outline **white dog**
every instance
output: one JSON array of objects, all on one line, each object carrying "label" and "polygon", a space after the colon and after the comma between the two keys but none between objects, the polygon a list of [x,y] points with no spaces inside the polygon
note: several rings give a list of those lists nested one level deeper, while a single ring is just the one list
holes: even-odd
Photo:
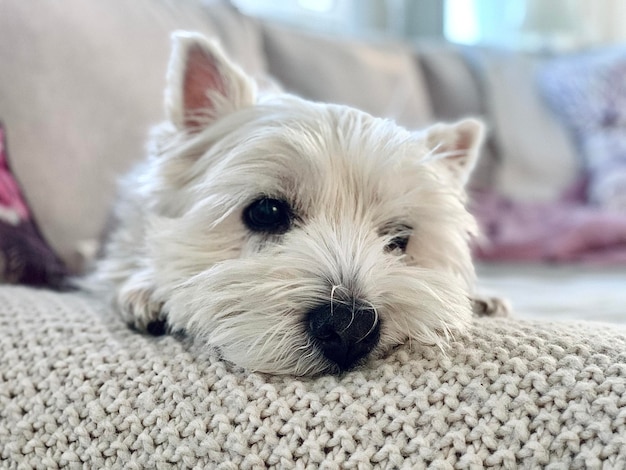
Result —
[{"label": "white dog", "polygon": [[473,295],[474,271],[468,243],[477,226],[465,208],[465,184],[474,165],[483,135],[482,125],[474,120],[438,125],[417,134],[349,107],[309,102],[287,94],[259,96],[254,81],[226,58],[219,46],[196,34],[177,33],[169,69],[166,96],[167,122],[153,131],[149,159],[122,183],[123,194],[117,209],[117,226],[90,281],[108,293],[125,319],[137,328],[157,334],[165,330],[183,330],[220,352],[225,359],[249,369],[268,373],[306,375],[348,370],[366,359],[407,341],[441,347],[452,333],[467,329],[474,308],[488,314],[501,313],[504,305],[496,299],[477,299]]}]

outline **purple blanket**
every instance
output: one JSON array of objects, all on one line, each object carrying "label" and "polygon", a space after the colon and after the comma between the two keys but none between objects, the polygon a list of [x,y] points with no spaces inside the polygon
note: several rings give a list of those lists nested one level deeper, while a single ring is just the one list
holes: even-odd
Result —
[{"label": "purple blanket", "polygon": [[551,203],[526,203],[514,202],[491,192],[479,192],[474,194],[471,209],[479,222],[484,238],[475,245],[475,254],[478,259],[490,261],[524,261],[579,262],[607,265],[626,264],[626,213],[606,210],[586,204],[580,196],[580,188],[575,188],[558,201]]}]

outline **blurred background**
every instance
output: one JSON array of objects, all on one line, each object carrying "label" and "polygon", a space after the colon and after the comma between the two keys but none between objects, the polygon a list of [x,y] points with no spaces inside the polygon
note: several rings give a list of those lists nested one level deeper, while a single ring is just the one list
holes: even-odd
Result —
[{"label": "blurred background", "polygon": [[495,0],[278,0],[267,2],[252,0],[234,0],[235,4],[246,13],[269,19],[280,21],[295,27],[323,33],[359,37],[387,37],[410,40],[420,38],[444,39],[456,43],[472,45],[489,45],[529,51],[571,50],[598,45],[622,42],[626,37],[626,3],[622,0],[509,0],[505,1]]}]

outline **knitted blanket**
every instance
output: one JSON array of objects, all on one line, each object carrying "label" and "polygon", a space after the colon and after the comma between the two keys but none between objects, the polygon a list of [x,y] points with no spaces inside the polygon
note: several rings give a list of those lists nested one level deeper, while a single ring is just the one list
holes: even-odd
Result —
[{"label": "knitted blanket", "polygon": [[433,349],[400,347],[389,357],[347,374],[309,379],[269,376],[237,370],[188,341],[169,336],[153,338],[131,331],[106,308],[79,294],[59,294],[16,287],[0,287],[0,468],[210,468],[233,469],[282,468],[482,468],[626,468],[626,330],[600,324],[531,322],[507,319],[476,319],[472,333],[453,342],[446,356]]}]

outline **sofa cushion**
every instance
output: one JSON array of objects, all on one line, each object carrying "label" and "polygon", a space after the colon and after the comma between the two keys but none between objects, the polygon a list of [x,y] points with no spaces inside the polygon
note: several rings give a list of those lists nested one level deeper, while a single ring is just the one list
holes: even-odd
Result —
[{"label": "sofa cushion", "polygon": [[465,54],[482,76],[484,95],[488,112],[491,117],[492,130],[500,162],[495,177],[497,191],[504,195],[520,201],[549,201],[555,199],[574,183],[580,173],[581,163],[577,155],[573,140],[567,129],[557,118],[543,101],[537,84],[537,72],[546,59],[529,55],[477,48],[465,50]]},{"label": "sofa cushion", "polygon": [[59,288],[63,286],[67,271],[63,264],[42,237],[34,220],[17,181],[10,168],[4,128],[0,122],[0,284],[4,283],[21,284]]},{"label": "sofa cushion", "polygon": [[439,119],[450,121],[469,116],[485,116],[486,107],[482,99],[481,85],[473,71],[466,63],[462,50],[457,46],[450,44],[435,42],[424,42],[416,44],[416,51],[423,73],[428,90],[434,115]]},{"label": "sofa cushion", "polygon": [[62,2],[35,0],[26,2],[0,2],[0,108],[4,122],[10,128],[14,167],[44,235],[72,269],[79,270],[82,263],[80,246],[87,246],[99,236],[114,196],[117,177],[143,156],[148,128],[163,119],[163,96],[166,68],[170,51],[170,32],[176,29],[188,29],[220,37],[229,51],[252,74],[263,73],[265,68],[259,34],[254,24],[220,2],[149,0],[114,0],[103,2],[96,0],[69,0]]},{"label": "sofa cushion", "polygon": [[399,347],[389,357],[343,375],[304,379],[269,376],[235,369],[198,345],[169,336],[154,338],[133,332],[104,306],[80,294],[60,294],[0,286],[0,460],[15,468],[50,468],[82,466],[89,468],[429,468],[626,468],[626,435],[624,403],[626,396],[626,331],[623,327],[588,323],[555,323],[506,319],[478,319],[469,335],[452,342],[447,355],[430,348]]},{"label": "sofa cushion", "polygon": [[280,81],[286,90],[312,100],[350,105],[379,117],[393,118],[399,123],[411,129],[421,128],[432,121],[433,117],[427,89],[414,55],[409,48],[398,44],[375,45],[342,38],[333,38],[311,35],[265,23],[263,30],[269,72]]}]

